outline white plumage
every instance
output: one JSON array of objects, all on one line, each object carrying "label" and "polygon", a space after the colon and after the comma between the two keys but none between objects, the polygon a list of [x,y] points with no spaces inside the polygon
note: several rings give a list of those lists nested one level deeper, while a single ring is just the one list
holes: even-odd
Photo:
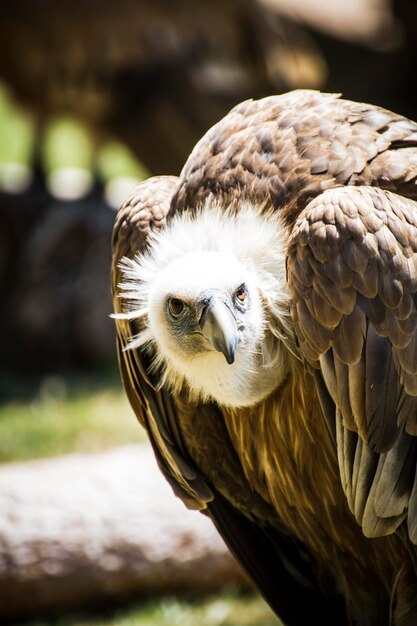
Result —
[{"label": "white plumage", "polygon": [[[162,371],[161,384],[177,391],[185,384],[192,402],[215,400],[220,404],[236,407],[253,405],[265,398],[273,389],[280,385],[288,370],[287,349],[291,349],[292,335],[290,327],[289,299],[285,279],[285,261],[283,251],[283,229],[276,215],[262,216],[257,208],[248,204],[237,214],[224,211],[209,200],[200,212],[195,214],[185,213],[171,221],[169,227],[152,234],[147,252],[132,259],[122,259],[120,264],[123,280],[119,288],[125,312],[117,317],[126,319],[147,318],[142,331],[130,339],[127,349],[134,349],[151,344],[154,354],[153,369]],[[223,355],[208,342],[201,342],[195,331],[178,336],[172,329],[165,305],[169,297],[178,298],[191,306],[208,290],[217,290],[230,297],[242,283],[247,287],[249,303],[238,331],[238,343],[234,364],[228,364]]]}]

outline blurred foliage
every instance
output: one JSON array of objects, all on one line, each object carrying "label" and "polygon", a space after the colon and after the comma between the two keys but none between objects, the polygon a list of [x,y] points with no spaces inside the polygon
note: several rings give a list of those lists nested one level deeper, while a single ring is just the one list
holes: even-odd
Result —
[{"label": "blurred foliage", "polygon": [[129,177],[141,180],[145,179],[151,175],[146,169],[135,157],[132,151],[125,145],[117,141],[110,141],[103,145],[98,155],[97,162],[97,167],[103,180],[106,181],[116,177]]},{"label": "blurred foliage", "polygon": [[75,167],[90,170],[92,169],[93,155],[93,146],[92,139],[87,127],[75,118],[71,117],[54,118],[47,126],[43,144],[43,148],[44,164],[47,171],[58,168]]},{"label": "blurred foliage", "polygon": [[[135,155],[125,144],[115,140],[108,140],[97,147],[90,128],[76,117],[66,115],[53,118],[46,125],[41,140],[40,151],[42,155],[42,162],[46,171],[62,168],[75,167],[91,171],[96,169],[104,182],[119,177],[129,177],[142,180],[150,175]],[[32,118],[24,109],[17,104],[10,91],[4,84],[0,82],[0,165],[12,163],[30,164],[35,146],[35,130]]]},{"label": "blurred foliage", "polygon": [[191,600],[180,600],[169,598],[133,605],[122,611],[117,611],[103,615],[92,616],[87,614],[70,616],[53,620],[32,622],[29,626],[279,626],[279,621],[261,598],[254,596],[241,596],[226,594],[225,595]]},{"label": "blurred foliage", "polygon": [[58,377],[46,378],[33,398],[20,401],[13,401],[0,405],[0,462],[19,461],[54,456],[66,453],[96,451],[122,444],[143,441],[145,437],[144,431],[137,422],[129,405],[126,396],[116,378],[103,377],[104,379],[87,377],[66,380]]},{"label": "blurred foliage", "polygon": [[16,105],[9,91],[5,86],[0,84],[0,163],[29,163],[34,145],[34,133],[31,119],[25,111]]}]

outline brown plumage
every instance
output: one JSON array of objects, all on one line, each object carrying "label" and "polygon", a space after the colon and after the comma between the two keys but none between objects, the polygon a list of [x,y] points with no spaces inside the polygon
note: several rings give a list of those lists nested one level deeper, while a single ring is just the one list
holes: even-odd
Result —
[{"label": "brown plumage", "polygon": [[[151,179],[139,186],[117,214],[113,242],[113,290],[121,373],[132,407],[148,433],[162,471],[186,505],[206,511],[285,625],[304,624],[306,606],[311,623],[408,626],[417,623],[417,483],[416,479],[417,389],[417,204],[417,124],[379,107],[346,101],[335,95],[298,91],[240,104],[206,134],[195,147],[180,176]],[[204,335],[210,361],[198,361],[202,347],[187,347],[191,362],[206,363],[207,388],[190,369],[181,376],[164,345],[164,335],[154,336],[153,290],[169,264],[170,246],[183,245],[183,233],[206,218],[204,232],[216,222],[220,241],[244,219],[253,219],[260,231],[236,231],[244,242],[231,240],[230,251],[254,271],[257,290],[245,283],[249,303],[232,310],[238,328],[248,326],[259,295],[263,331],[251,356],[252,372],[243,372],[241,363],[250,337],[225,347],[225,335],[213,335],[212,319],[207,334],[206,309],[211,310],[210,298],[191,335]],[[190,287],[185,305],[175,290],[201,270],[197,260],[172,275],[165,306],[178,306],[182,316],[203,306]],[[241,406],[235,389],[227,389],[229,372],[236,372],[255,385],[252,395],[232,377],[242,396]],[[210,270],[217,237],[200,246]],[[243,252],[272,231],[263,251]],[[272,258],[271,242],[281,241],[283,257]],[[225,370],[217,391],[215,362]],[[183,327],[176,326],[184,344],[190,340]],[[232,263],[222,265],[224,276],[232,272]],[[184,345],[174,343],[173,361]],[[281,276],[277,290],[272,269]],[[203,283],[204,292],[219,285]],[[232,365],[226,365],[217,351],[221,351]],[[245,300],[241,285],[235,295]],[[224,213],[224,223],[215,211]]]}]

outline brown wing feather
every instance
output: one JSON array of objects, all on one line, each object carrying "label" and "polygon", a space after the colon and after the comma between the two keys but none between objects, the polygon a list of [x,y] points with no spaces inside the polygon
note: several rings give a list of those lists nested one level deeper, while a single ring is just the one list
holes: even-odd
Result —
[{"label": "brown wing feather", "polygon": [[[308,361],[321,366],[324,380],[337,410],[335,415],[339,464],[343,486],[352,511],[368,536],[385,535],[396,529],[407,514],[407,508],[415,510],[416,422],[417,327],[415,321],[417,286],[414,259],[417,255],[417,203],[390,192],[368,187],[345,187],[327,191],[311,202],[301,214],[290,239],[288,251],[288,279],[294,302],[295,329],[300,338],[300,347]],[[333,305],[340,313],[337,317],[325,306],[310,306],[318,292],[332,304],[333,289],[325,295],[320,279],[322,275],[330,276],[338,295]],[[339,261],[331,252],[326,240],[335,238],[335,227],[342,260],[347,261],[351,271],[350,280],[343,280]],[[308,284],[300,279],[304,266],[310,277]],[[413,534],[414,523],[410,520],[410,539]],[[371,289],[367,288],[369,274]],[[329,420],[329,407],[325,413]]]},{"label": "brown wing feather", "polygon": [[236,204],[242,200],[253,200],[270,208],[279,209],[284,208],[287,221],[292,226],[295,214],[304,209],[309,200],[331,187],[347,184],[375,185],[412,197],[417,197],[417,124],[399,115],[375,106],[343,100],[336,94],[325,94],[304,89],[277,96],[272,96],[256,101],[248,100],[235,107],[199,141],[190,156],[181,174],[179,186],[173,199],[172,208],[176,211],[200,205],[212,193],[225,204]]}]

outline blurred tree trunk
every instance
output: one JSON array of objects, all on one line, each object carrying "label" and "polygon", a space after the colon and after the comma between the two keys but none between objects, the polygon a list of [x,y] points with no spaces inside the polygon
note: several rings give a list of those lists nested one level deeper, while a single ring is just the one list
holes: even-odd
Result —
[{"label": "blurred tree trunk", "polygon": [[211,522],[200,513],[187,511],[182,503],[176,499],[157,469],[153,455],[148,445],[125,447],[94,455],[72,455],[57,459],[7,465],[0,469],[0,621],[28,617],[54,610],[65,610],[154,593],[216,591],[225,585],[248,584]]}]

